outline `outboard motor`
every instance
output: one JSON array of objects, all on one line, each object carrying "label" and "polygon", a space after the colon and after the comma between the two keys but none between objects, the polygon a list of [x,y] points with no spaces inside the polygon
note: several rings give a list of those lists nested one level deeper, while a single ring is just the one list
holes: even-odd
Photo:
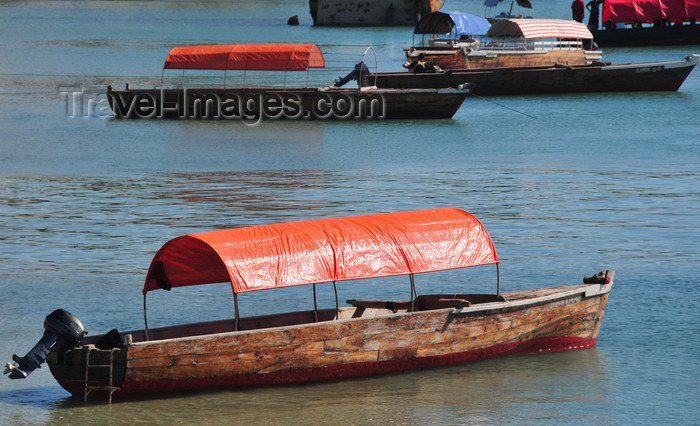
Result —
[{"label": "outboard motor", "polygon": [[25,378],[33,371],[46,361],[47,356],[51,352],[55,352],[64,350],[74,346],[81,341],[86,333],[83,325],[79,319],[63,309],[57,309],[46,317],[44,323],[45,332],[39,341],[23,358],[13,354],[13,360],[17,365],[8,362],[4,370],[4,374],[10,373],[9,379],[21,379]]},{"label": "outboard motor", "polygon": [[344,77],[340,77],[336,79],[333,86],[339,88],[347,83],[352,80],[357,80],[359,85],[361,85],[360,76],[366,77],[371,76],[371,74],[368,68],[363,61],[355,64],[355,65],[353,70],[348,74]]}]

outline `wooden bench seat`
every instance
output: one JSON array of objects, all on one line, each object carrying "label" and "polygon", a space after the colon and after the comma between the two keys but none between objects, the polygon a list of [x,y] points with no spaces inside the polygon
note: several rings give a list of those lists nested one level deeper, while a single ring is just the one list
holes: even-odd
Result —
[{"label": "wooden bench seat", "polygon": [[447,308],[461,308],[471,306],[471,302],[463,298],[447,297],[443,297],[440,295],[421,295],[416,297],[415,302],[415,309],[420,311]]},{"label": "wooden bench seat", "polygon": [[395,313],[401,310],[409,311],[414,310],[418,311],[449,308],[459,308],[468,307],[473,304],[504,301],[503,296],[494,294],[430,294],[428,295],[419,295],[413,302],[407,301],[374,300],[358,299],[349,299],[345,302],[358,308],[367,309],[386,309]]},{"label": "wooden bench seat", "polygon": [[387,309],[393,312],[397,312],[399,310],[411,310],[411,301],[399,301],[377,300],[354,299],[350,299],[345,302],[356,307],[365,309],[369,308],[380,309]]},{"label": "wooden bench seat", "polygon": [[472,304],[486,303],[493,302],[503,302],[507,300],[501,295],[493,294],[429,294],[427,295],[419,295],[416,300],[423,298],[430,299],[461,299],[468,300]]}]

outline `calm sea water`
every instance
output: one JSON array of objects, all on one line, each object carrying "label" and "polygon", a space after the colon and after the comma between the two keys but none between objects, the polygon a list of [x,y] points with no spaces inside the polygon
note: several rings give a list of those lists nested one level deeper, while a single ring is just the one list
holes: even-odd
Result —
[{"label": "calm sea water", "polygon": [[[43,317],[60,306],[79,316],[91,334],[142,327],[141,286],[151,257],[166,240],[186,233],[291,220],[450,206],[474,212],[490,230],[501,256],[504,291],[572,283],[605,267],[618,271],[596,350],[511,358],[427,371],[313,385],[210,393],[107,404],[84,404],[71,398],[56,384],[45,366],[23,382],[0,378],[0,424],[170,423],[308,424],[697,424],[700,417],[700,318],[696,301],[700,296],[700,71],[695,70],[677,93],[610,94],[469,99],[452,120],[379,122],[265,122],[256,127],[230,122],[112,120],[89,108],[107,84],[146,87],[158,84],[164,57],[173,45],[244,42],[308,42],[375,46],[381,71],[401,69],[402,49],[411,43],[410,28],[312,28],[306,1],[250,1],[232,2],[0,2],[0,322],[0,362],[25,353],[41,336]],[[226,285],[149,295],[149,319],[154,325],[230,316],[231,300]],[[309,289],[294,289],[283,296],[263,293],[242,297],[242,309],[254,312],[309,308]],[[452,272],[418,279],[419,292],[434,283],[467,291],[492,291],[492,270]],[[700,51],[698,45],[673,48],[607,49],[604,58],[614,62],[678,59]],[[534,6],[538,17],[570,17],[568,0],[542,0]],[[447,9],[481,13],[481,2],[448,2]],[[406,283],[393,281],[375,292],[406,292]],[[341,297],[365,297],[340,284]],[[286,26],[288,16],[299,14],[301,26]]]}]

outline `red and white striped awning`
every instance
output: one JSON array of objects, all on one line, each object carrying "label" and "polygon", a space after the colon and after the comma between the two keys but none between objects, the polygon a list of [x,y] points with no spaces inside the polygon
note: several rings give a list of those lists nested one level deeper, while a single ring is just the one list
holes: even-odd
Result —
[{"label": "red and white striped awning", "polygon": [[495,37],[522,37],[530,39],[552,38],[569,39],[592,39],[593,37],[586,25],[572,20],[546,19],[497,19],[492,24],[486,36]]}]

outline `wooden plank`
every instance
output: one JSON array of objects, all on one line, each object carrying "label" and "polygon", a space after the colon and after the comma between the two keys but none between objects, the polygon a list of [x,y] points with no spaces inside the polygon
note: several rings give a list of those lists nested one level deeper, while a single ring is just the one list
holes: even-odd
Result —
[{"label": "wooden plank", "polygon": [[214,377],[227,374],[254,374],[298,368],[315,368],[343,363],[403,359],[439,355],[454,352],[463,352],[550,335],[573,335],[590,338],[600,309],[594,298],[578,303],[554,302],[527,310],[521,309],[495,316],[454,318],[447,324],[448,311],[436,312],[431,315],[419,314],[382,317],[372,321],[320,324],[316,326],[277,331],[259,332],[235,336],[222,336],[206,341],[167,342],[159,347],[135,347],[129,358],[129,371],[136,371],[132,377],[142,379],[160,377],[175,380],[181,380],[192,377]]},{"label": "wooden plank", "polygon": [[[433,54],[429,51],[424,51],[425,59],[445,70],[492,68],[513,68],[531,66],[553,66],[557,64],[569,66],[576,65],[583,65],[589,62],[584,50],[560,50],[520,52],[492,51],[494,55],[487,55],[485,50],[477,50],[466,55],[460,50],[455,50],[452,55],[438,54]],[[419,48],[416,52],[422,52]]]},{"label": "wooden plank", "polygon": [[[320,371],[331,376],[338,366],[364,365],[379,362],[405,362],[415,366],[423,365],[421,359],[431,366],[435,357],[494,349],[494,354],[507,353],[509,344],[516,345],[541,338],[562,336],[596,339],[610,287],[595,285],[579,285],[505,293],[506,302],[486,302],[458,309],[444,309],[394,314],[385,309],[382,316],[370,316],[339,321],[318,322],[289,327],[282,327],[136,343],[121,352],[121,371],[125,373],[125,383],[130,384],[170,381],[184,383],[193,380],[218,380],[222,378],[299,371]],[[76,349],[65,354],[62,366],[56,358],[49,364],[59,379],[78,381],[84,372],[84,349]],[[370,367],[381,372],[382,366]]]}]

